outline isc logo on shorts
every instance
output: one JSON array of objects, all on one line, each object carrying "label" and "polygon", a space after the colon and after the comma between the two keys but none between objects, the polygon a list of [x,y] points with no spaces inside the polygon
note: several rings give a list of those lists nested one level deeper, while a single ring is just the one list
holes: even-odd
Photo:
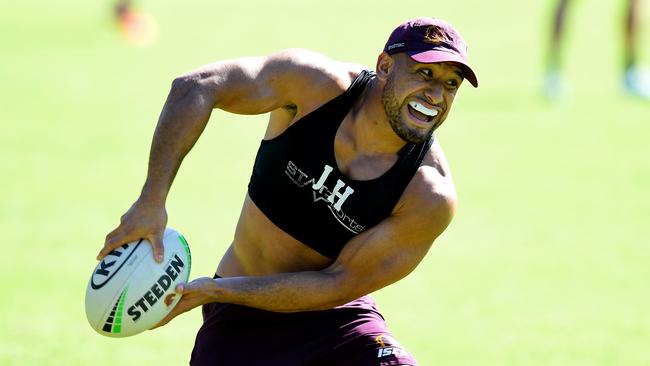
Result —
[{"label": "isc logo on shorts", "polygon": [[394,355],[398,357],[407,355],[407,353],[404,349],[396,347],[388,347],[386,348],[382,348],[378,350],[378,353],[377,358],[385,357],[387,356]]},{"label": "isc logo on shorts", "polygon": [[403,356],[407,356],[408,354],[395,339],[385,334],[381,334],[376,336],[374,340],[380,347],[378,350],[377,358],[393,355],[397,357]]}]

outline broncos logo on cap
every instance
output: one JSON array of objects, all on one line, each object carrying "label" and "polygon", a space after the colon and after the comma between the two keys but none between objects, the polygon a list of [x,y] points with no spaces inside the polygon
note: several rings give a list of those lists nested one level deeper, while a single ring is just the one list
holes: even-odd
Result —
[{"label": "broncos logo on cap", "polygon": [[450,43],[449,37],[439,26],[435,25],[430,25],[426,30],[424,36],[424,41],[435,45],[439,45],[445,43]]},{"label": "broncos logo on cap", "polygon": [[458,51],[466,49],[466,47],[462,40],[457,37],[453,33],[451,34],[447,31],[445,31],[442,27],[435,25],[430,25],[426,30],[424,36],[424,42],[432,44],[436,46],[441,46],[453,49]]}]

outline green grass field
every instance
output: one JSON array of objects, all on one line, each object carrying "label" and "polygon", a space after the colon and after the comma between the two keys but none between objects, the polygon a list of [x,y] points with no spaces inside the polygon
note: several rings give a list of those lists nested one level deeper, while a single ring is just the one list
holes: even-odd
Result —
[{"label": "green grass field", "polygon": [[[201,319],[198,311],[179,317],[167,327],[122,340],[98,336],[85,321],[84,291],[104,237],[137,196],[144,177],[150,138],[172,78],[203,64],[225,58],[265,54],[287,47],[311,48],[337,59],[360,62],[372,67],[392,27],[410,17],[427,14],[451,20],[464,33],[479,77],[481,88],[462,87],[450,118],[437,135],[450,160],[461,202],[456,218],[417,270],[406,279],[374,295],[397,338],[425,365],[650,365],[650,198],[649,104],[623,96],[619,79],[621,10],[617,1],[579,2],[573,7],[566,65],[573,92],[561,105],[550,105],[541,98],[539,89],[550,2],[457,0],[453,2],[311,1],[286,0],[242,3],[230,1],[138,2],[159,21],[159,41],[147,48],[130,48],[118,35],[110,19],[111,2],[40,2],[29,0],[3,4],[0,19],[0,166],[5,177],[0,188],[0,226],[4,239],[0,268],[2,300],[0,304],[0,365],[186,365]],[[168,201],[169,225],[185,233],[194,256],[193,277],[211,275],[233,234],[256,148],[264,130],[264,116],[242,117],[215,111],[210,125],[183,165]],[[645,14],[644,45],[650,45],[650,18]],[[650,64],[650,46],[641,55]]]}]

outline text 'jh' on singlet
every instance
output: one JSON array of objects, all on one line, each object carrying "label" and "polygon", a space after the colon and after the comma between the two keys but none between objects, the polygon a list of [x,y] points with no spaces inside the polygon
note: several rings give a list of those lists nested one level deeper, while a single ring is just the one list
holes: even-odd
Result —
[{"label": "text 'jh' on singlet", "polygon": [[294,123],[280,135],[270,140],[263,140],[258,151],[248,189],[249,196],[264,214],[278,227],[296,239],[323,255],[333,259],[337,257],[344,245],[354,236],[373,226],[389,216],[407,185],[415,173],[432,142],[433,137],[420,144],[408,144],[401,152],[398,161],[383,175],[375,179],[361,181],[350,179],[338,170],[334,150],[334,139],[339,126],[368,83],[376,75],[369,71],[363,71],[345,92]]}]

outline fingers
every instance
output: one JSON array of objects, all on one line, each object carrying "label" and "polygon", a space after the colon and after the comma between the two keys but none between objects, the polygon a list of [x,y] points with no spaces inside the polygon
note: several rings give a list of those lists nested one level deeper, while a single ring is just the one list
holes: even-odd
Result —
[{"label": "fingers", "polygon": [[206,277],[201,277],[190,282],[177,284],[175,288],[176,293],[181,294],[181,299],[171,311],[158,323],[150,329],[155,329],[165,325],[171,321],[175,317],[199,306],[215,300],[208,297],[208,292],[213,284],[213,279]]},{"label": "fingers", "polygon": [[100,260],[111,252],[111,251],[120,246],[140,239],[140,235],[136,233],[123,233],[119,227],[107,235],[104,246],[100,251],[97,256],[97,260]]},{"label": "fingers", "polygon": [[[196,305],[187,306],[185,302],[187,298],[182,298],[180,302],[174,307],[170,313],[165,316],[162,320],[151,328],[148,330],[152,330],[163,326],[170,322],[174,318],[179,315],[195,307]],[[188,283],[180,283],[175,288],[176,293],[181,294],[188,293],[191,291]]]},{"label": "fingers", "polygon": [[[107,235],[104,246],[97,255],[96,259],[100,260],[116,248],[124,244],[139,240],[144,236],[137,232],[132,232],[124,233],[121,228],[117,228]],[[145,238],[152,244],[154,260],[159,263],[163,261],[164,255],[164,250],[163,237],[158,234],[152,234]]]},{"label": "fingers", "polygon": [[144,239],[151,243],[154,260],[159,263],[163,261],[164,255],[163,236],[167,220],[167,215],[164,206],[164,202],[154,202],[139,198],[120,219],[120,223],[118,227],[109,233],[106,237],[104,246],[97,255],[98,260],[109,254],[113,250],[120,246],[140,239]]},{"label": "fingers", "polygon": [[115,229],[108,234],[106,235],[105,242],[106,243],[110,241],[115,237],[121,233],[121,227],[119,227]]},{"label": "fingers", "polygon": [[159,263],[163,262],[164,254],[163,236],[159,233],[154,233],[147,235],[142,232],[142,230],[125,230],[121,224],[120,226],[111,232],[106,237],[104,246],[97,255],[97,260],[100,260],[107,255],[113,250],[124,244],[126,244],[143,238],[149,241],[152,244],[154,260]]},{"label": "fingers", "polygon": [[180,283],[182,284],[178,284],[175,288],[176,293],[181,294],[183,294],[191,292],[191,286],[188,284],[190,283]]},{"label": "fingers", "polygon": [[196,279],[195,281],[186,282],[184,283],[180,283],[176,285],[175,290],[176,293],[182,295],[180,296],[188,295],[192,294],[194,291],[195,293],[198,288],[198,287],[195,283]]},{"label": "fingers", "polygon": [[159,235],[153,235],[147,239],[151,242],[153,250],[153,255],[156,262],[160,263],[163,261],[164,255],[164,250],[163,237]]},{"label": "fingers", "polygon": [[199,293],[202,295],[206,295],[205,292],[209,291],[210,287],[212,283],[213,279],[206,277],[201,277],[189,282],[181,283],[177,284],[175,288],[176,293],[183,295],[190,295],[194,293]]}]

